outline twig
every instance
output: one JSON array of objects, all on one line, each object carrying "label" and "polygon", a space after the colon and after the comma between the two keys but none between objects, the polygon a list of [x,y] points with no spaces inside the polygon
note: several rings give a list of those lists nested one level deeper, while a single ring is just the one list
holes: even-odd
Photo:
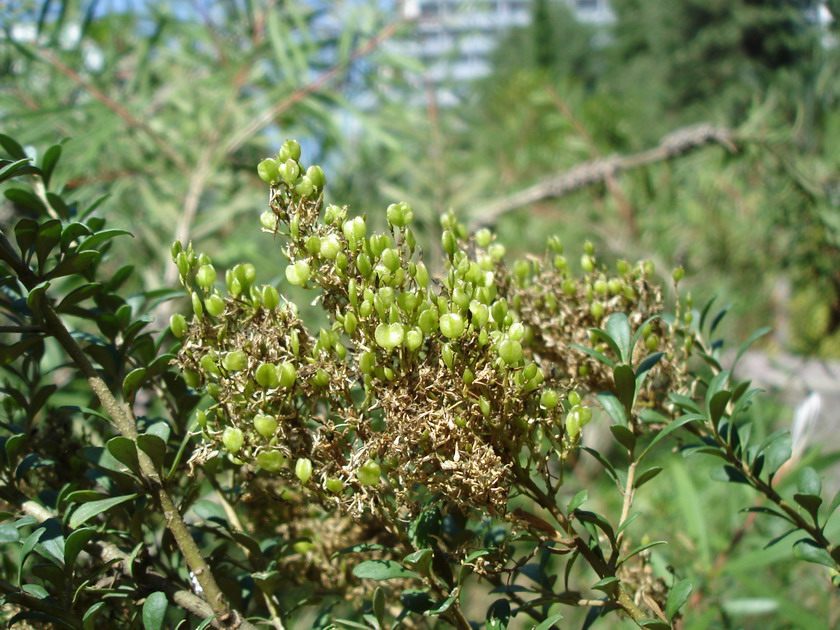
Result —
[{"label": "twig", "polygon": [[527,188],[497,200],[474,204],[484,210],[472,220],[471,228],[475,230],[483,226],[493,226],[501,216],[520,207],[545,199],[559,197],[590,185],[601,182],[624,171],[677,157],[712,142],[719,143],[734,153],[736,136],[732,130],[704,123],[679,129],[663,137],[658,146],[641,152],[625,156],[617,155],[585,162],[570,169]]}]

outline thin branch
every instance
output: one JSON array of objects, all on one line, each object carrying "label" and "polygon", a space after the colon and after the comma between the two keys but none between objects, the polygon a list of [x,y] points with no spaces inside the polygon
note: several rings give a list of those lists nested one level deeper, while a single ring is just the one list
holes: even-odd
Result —
[{"label": "thin branch", "polygon": [[384,42],[391,37],[402,24],[401,20],[386,26],[373,38],[353,51],[347,60],[340,63],[325,71],[309,83],[294,91],[286,97],[257,116],[247,125],[231,137],[225,147],[225,153],[229,154],[236,151],[256,133],[273,122],[278,116],[302,100],[307,96],[321,89],[336,78],[355,61],[367,55],[376,49]]},{"label": "thin branch", "polygon": [[39,326],[31,325],[13,326],[15,325],[0,325],[0,333],[33,333],[44,332],[43,328]]},{"label": "thin branch", "polygon": [[624,171],[678,157],[710,143],[719,143],[732,152],[737,150],[734,143],[737,139],[735,133],[729,129],[704,123],[679,129],[665,136],[656,147],[630,155],[617,155],[585,162],[557,175],[548,178],[532,186],[497,200],[475,204],[483,209],[482,213],[474,218],[471,226],[473,230],[483,226],[493,226],[501,216],[520,207],[545,199],[556,198],[593,184],[602,182]]},{"label": "thin branch", "polygon": [[115,101],[104,92],[94,85],[88,82],[73,69],[65,64],[58,58],[48,51],[40,50],[36,54],[59,72],[67,77],[111,110],[131,128],[140,130],[153,140],[158,147],[170,160],[175,166],[186,171],[187,165],[183,157],[161,136],[154,131],[143,121],[138,119],[123,106]]}]

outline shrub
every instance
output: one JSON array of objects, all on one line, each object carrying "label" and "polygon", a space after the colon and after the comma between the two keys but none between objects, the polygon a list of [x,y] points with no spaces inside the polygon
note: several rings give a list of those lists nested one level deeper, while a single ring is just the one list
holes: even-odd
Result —
[{"label": "shrub", "polygon": [[[438,279],[427,270],[411,227],[414,210],[404,202],[386,208],[387,232],[369,234],[367,218],[336,205],[323,206],[324,172],[302,163],[298,144],[289,140],[257,170],[270,187],[269,207],[259,224],[282,244],[287,282],[313,292],[328,322],[315,333],[273,284],[258,284],[259,271],[247,263],[218,274],[209,255],[177,241],[171,251],[193,314],[173,314],[167,334],[147,330],[157,303],[173,296],[168,290],[123,297],[119,290],[132,268],[109,266],[110,243],[126,232],[105,228],[105,221],[48,189],[61,147],[51,147],[37,168],[12,138],[0,137],[11,159],[0,162],[1,180],[30,177],[33,186],[7,188],[6,195],[25,216],[0,237],[5,333],[16,337],[0,349],[4,371],[2,478],[4,567],[11,580],[0,582],[12,623],[34,620],[82,629],[102,620],[119,627],[243,626],[309,623],[312,627],[426,627],[433,616],[445,627],[471,628],[475,602],[487,598],[486,627],[556,627],[567,606],[589,610],[588,623],[613,612],[647,628],[672,628],[693,588],[680,567],[654,568],[644,521],[633,500],[664,468],[649,463],[660,443],[717,458],[724,479],[749,486],[767,500],[753,511],[781,520],[800,536],[793,553],[837,572],[840,553],[823,531],[839,500],[822,509],[820,476],[803,467],[797,492],[788,500],[774,485],[774,477],[791,456],[791,438],[783,431],[758,440],[748,410],[757,391],[723,368],[710,304],[696,312],[689,297],[677,298],[670,316],[650,262],[618,262],[611,271],[587,242],[578,265],[566,260],[560,238],[549,237],[544,255],[506,263],[504,248],[487,229],[472,235],[450,214],[441,218],[444,268]],[[603,485],[577,488],[575,467],[582,452],[594,458],[614,484],[618,509],[602,509]],[[601,427],[608,428],[614,444],[598,448],[586,438]]]}]

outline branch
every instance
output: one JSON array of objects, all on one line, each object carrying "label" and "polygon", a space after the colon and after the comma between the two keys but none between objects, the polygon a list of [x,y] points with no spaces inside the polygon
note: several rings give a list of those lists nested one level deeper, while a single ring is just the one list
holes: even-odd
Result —
[{"label": "branch", "polygon": [[501,216],[520,207],[545,199],[559,197],[587,186],[607,180],[624,171],[681,156],[707,144],[714,142],[722,145],[732,152],[737,150],[734,143],[737,138],[733,130],[704,123],[678,129],[663,137],[656,147],[630,155],[616,155],[601,159],[590,160],[527,188],[497,200],[484,203],[479,203],[475,205],[484,209],[480,215],[474,218],[471,226],[472,230],[495,224]]},{"label": "branch", "polygon": [[392,36],[401,25],[402,21],[397,21],[386,26],[374,37],[363,45],[353,51],[347,60],[336,65],[325,71],[303,87],[297,89],[285,98],[255,117],[250,123],[235,134],[228,142],[224,149],[225,153],[232,153],[236,151],[256,133],[270,124],[281,114],[310,94],[319,90],[336,78],[353,62],[369,54]]}]

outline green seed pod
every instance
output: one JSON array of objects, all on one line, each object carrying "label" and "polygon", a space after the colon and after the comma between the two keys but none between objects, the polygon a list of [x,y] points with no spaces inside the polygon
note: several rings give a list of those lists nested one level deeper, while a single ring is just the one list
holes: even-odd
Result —
[{"label": "green seed pod", "polygon": [[360,274],[364,277],[368,277],[372,270],[372,265],[370,259],[364,252],[360,252],[356,258],[355,263],[356,267]]},{"label": "green seed pod", "polygon": [[254,372],[255,381],[262,387],[267,388],[275,388],[279,386],[279,374],[276,365],[269,363],[261,363]]},{"label": "green seed pod", "polygon": [[580,422],[581,427],[585,426],[592,418],[592,411],[589,407],[583,406],[578,406],[572,409],[577,412]]},{"label": "green seed pod", "polygon": [[182,373],[182,376],[187,386],[197,390],[200,384],[200,376],[197,372],[190,370],[185,369]]},{"label": "green seed pod", "polygon": [[257,455],[256,462],[259,467],[269,472],[276,472],[285,464],[285,458],[281,452],[276,450],[274,451],[262,451]]},{"label": "green seed pod", "polygon": [[479,302],[476,300],[472,300],[469,305],[469,310],[472,316],[472,321],[476,326],[478,328],[485,326],[490,317],[490,311],[488,306]]},{"label": "green seed pod", "polygon": [[469,368],[465,368],[462,374],[462,379],[465,384],[469,385],[473,383],[475,379],[475,374]]},{"label": "green seed pod", "polygon": [[565,257],[560,255],[554,257],[553,262],[555,269],[561,272],[565,272],[568,267],[568,263]]},{"label": "green seed pod", "polygon": [[388,248],[382,251],[381,257],[382,261],[386,268],[392,272],[396,271],[400,267],[401,263],[400,257],[397,251],[391,248]]},{"label": "green seed pod", "polygon": [[559,402],[559,395],[555,390],[551,389],[547,389],[542,392],[540,399],[540,404],[543,408],[548,409],[552,409],[556,407]]},{"label": "green seed pod", "polygon": [[226,449],[232,454],[236,454],[241,448],[244,442],[244,436],[241,429],[233,427],[228,427],[223,431],[222,438],[222,442]]},{"label": "green seed pod", "polygon": [[304,175],[299,179],[297,184],[295,187],[295,193],[301,197],[308,197],[313,195],[315,188],[312,182],[308,176]]},{"label": "green seed pod", "polygon": [[514,275],[516,276],[521,283],[525,281],[530,274],[530,264],[525,260],[519,260],[515,261],[513,268]]},{"label": "green seed pod", "polygon": [[217,276],[216,272],[213,266],[208,264],[200,266],[196,274],[196,284],[200,287],[206,289],[210,287],[215,283]]},{"label": "green seed pod", "polygon": [[300,168],[296,161],[291,159],[291,158],[279,164],[278,171],[280,179],[288,186],[293,186],[300,173]]},{"label": "green seed pod", "polygon": [[304,247],[309,254],[314,256],[319,254],[321,246],[321,241],[319,237],[315,235],[310,235],[304,243]]},{"label": "green seed pod", "polygon": [[327,478],[325,482],[325,486],[326,490],[334,494],[338,494],[342,492],[344,487],[344,484],[342,480],[337,478]]},{"label": "green seed pod", "polygon": [[273,437],[278,427],[278,422],[274,417],[261,414],[254,417],[253,424],[256,431],[262,436],[266,438]]},{"label": "green seed pod", "polygon": [[262,302],[264,307],[269,310],[274,310],[279,306],[280,296],[276,288],[270,285],[265,285],[262,291]]},{"label": "green seed pod", "polygon": [[332,346],[332,338],[329,331],[323,328],[321,328],[319,332],[319,344],[323,349],[328,351]]},{"label": "green seed pod", "polygon": [[361,484],[367,486],[375,486],[379,483],[381,475],[381,467],[377,462],[369,458],[357,471],[356,476]]},{"label": "green seed pod", "polygon": [[188,326],[186,320],[182,314],[173,314],[170,319],[170,330],[175,337],[179,339],[183,338],[188,333]]},{"label": "green seed pod", "polygon": [[522,341],[525,335],[525,326],[520,322],[515,322],[508,328],[508,337],[516,341]]},{"label": "green seed pod", "polygon": [[596,294],[602,295],[606,295],[608,290],[608,286],[606,281],[602,279],[599,279],[594,282],[593,287]]},{"label": "green seed pod", "polygon": [[343,326],[346,333],[350,336],[352,336],[356,329],[358,324],[358,320],[353,312],[349,312],[345,314]]},{"label": "green seed pod", "polygon": [[260,178],[266,183],[270,183],[279,179],[279,169],[278,171],[279,164],[276,159],[268,158],[260,162],[257,167],[257,171]]},{"label": "green seed pod", "polygon": [[188,274],[191,267],[187,256],[184,252],[180,252],[177,256],[175,260],[176,265],[179,271],[180,277],[185,278]]},{"label": "green seed pod", "polygon": [[351,278],[348,282],[347,287],[347,291],[348,299],[351,305],[355,308],[358,304],[358,292],[357,283],[355,278]]},{"label": "green seed pod", "polygon": [[[346,213],[346,210],[334,204],[331,204],[326,207],[324,222],[329,225],[331,225],[343,220]],[[314,184],[315,180],[310,176]],[[307,175],[309,176],[309,171],[307,171]]]},{"label": "green seed pod", "polygon": [[340,276],[343,277],[343,272],[347,269],[349,262],[347,255],[341,250],[337,255],[335,261],[335,267],[338,271]]},{"label": "green seed pod", "polygon": [[300,347],[299,336],[297,330],[292,330],[289,334],[289,345],[292,352],[295,356],[298,356]]},{"label": "green seed pod", "polygon": [[547,245],[555,254],[560,255],[563,253],[563,246],[562,242],[558,236],[554,235],[549,237],[547,241]]},{"label": "green seed pod", "polygon": [[195,415],[196,423],[200,428],[205,428],[207,424],[207,416],[205,412],[201,410],[197,410]]},{"label": "green seed pod", "polygon": [[279,385],[284,388],[289,389],[294,385],[297,374],[296,369],[294,364],[290,362],[283,362],[278,367]]},{"label": "green seed pod", "polygon": [[485,228],[481,228],[475,233],[475,237],[476,244],[480,247],[485,248],[489,246],[492,241],[493,235],[489,229]]},{"label": "green seed pod", "polygon": [[479,333],[478,338],[479,345],[483,347],[483,346],[487,344],[489,339],[488,333],[486,328],[482,328]]},{"label": "green seed pod", "polygon": [[611,295],[616,295],[622,293],[624,286],[619,279],[613,278],[608,281],[608,289]]},{"label": "green seed pod", "polygon": [[647,276],[652,276],[655,272],[655,266],[653,262],[654,261],[646,260],[642,262],[642,267],[643,273]]},{"label": "green seed pod", "polygon": [[338,238],[334,235],[330,235],[320,239],[320,255],[327,259],[334,260],[341,250],[341,244]]},{"label": "green seed pod", "polygon": [[452,369],[454,362],[454,353],[449,343],[446,343],[441,345],[441,357],[443,361],[447,368]]},{"label": "green seed pod", "polygon": [[418,325],[424,334],[431,334],[437,330],[438,326],[438,309],[433,307],[421,312],[418,318]]},{"label": "green seed pod", "polygon": [[322,189],[326,183],[324,171],[320,166],[312,165],[307,169],[306,174],[316,189]]},{"label": "green seed pod", "polygon": [[404,201],[400,203],[389,205],[386,211],[387,220],[394,226],[399,227],[405,227],[413,220],[414,214],[410,205]]},{"label": "green seed pod", "polygon": [[525,382],[529,381],[535,377],[537,373],[537,364],[533,363],[528,364],[522,372],[523,380]]},{"label": "green seed pod", "polygon": [[298,260],[292,265],[287,266],[285,272],[287,280],[292,284],[298,286],[303,286],[309,278],[311,274],[311,270],[309,265],[307,262]]},{"label": "green seed pod", "polygon": [[339,359],[344,360],[347,355],[347,348],[341,343],[335,343],[334,348],[335,352]]},{"label": "green seed pod", "polygon": [[629,301],[633,301],[637,298],[634,288],[628,285],[623,288],[623,297]]},{"label": "green seed pod", "polygon": [[202,302],[198,294],[193,292],[191,295],[191,301],[194,313],[196,317],[200,318],[203,316],[204,310]]},{"label": "green seed pod", "polygon": [[648,351],[653,352],[657,350],[659,346],[659,340],[656,334],[652,334],[645,339],[645,346]]},{"label": "green seed pod", "polygon": [[480,410],[484,417],[489,417],[491,411],[491,407],[489,402],[485,397],[481,396],[478,401]]},{"label": "green seed pod", "polygon": [[492,243],[487,249],[489,256],[495,261],[499,261],[505,256],[506,252],[506,248],[502,244],[498,243]]},{"label": "green seed pod", "polygon": [[256,279],[256,271],[255,266],[249,263],[237,265],[234,269],[234,274],[244,289],[250,287]]},{"label": "green seed pod", "polygon": [[591,241],[587,240],[584,244],[584,253],[590,256],[593,256],[595,252],[595,248],[593,243]]},{"label": "green seed pod", "polygon": [[508,365],[513,365],[517,363],[523,358],[524,354],[521,344],[517,341],[506,337],[498,343],[497,350],[498,356]]},{"label": "green seed pod", "polygon": [[424,263],[421,261],[416,263],[416,272],[414,277],[416,282],[420,287],[424,288],[428,286],[430,280],[428,271]]},{"label": "green seed pod", "polygon": [[451,258],[455,255],[458,247],[455,235],[451,231],[447,230],[443,232],[441,239],[441,245],[444,252]]},{"label": "green seed pod", "polygon": [[247,354],[241,350],[235,350],[226,354],[223,359],[223,365],[226,370],[231,371],[238,371],[246,368],[248,363]]},{"label": "green seed pod", "polygon": [[311,460],[307,458],[301,458],[296,461],[295,468],[295,474],[302,484],[306,484],[311,477],[313,468]]},{"label": "green seed pod", "polygon": [[571,411],[566,415],[565,426],[566,433],[570,440],[575,440],[579,434],[581,426],[579,414],[575,411]]},{"label": "green seed pod", "polygon": [[375,365],[375,355],[371,351],[367,351],[362,353],[359,357],[359,368],[363,374],[369,375],[373,373]]},{"label": "green seed pod", "polygon": [[423,340],[423,332],[418,328],[413,328],[406,332],[406,346],[409,351],[414,351],[422,344]]},{"label": "green seed pod", "polygon": [[690,325],[693,321],[694,316],[692,311],[689,311],[684,314],[683,319],[685,323]]},{"label": "green seed pod", "polygon": [[263,228],[268,231],[273,232],[277,230],[278,221],[278,217],[274,213],[270,211],[266,211],[260,214],[260,222]]},{"label": "green seed pod", "polygon": [[366,220],[362,217],[355,217],[352,221],[352,234],[356,241],[361,241],[366,235]]},{"label": "green seed pod", "polygon": [[416,246],[416,239],[413,232],[410,228],[406,228],[404,232],[405,241],[409,248],[410,253],[414,253]]},{"label": "green seed pod", "polygon": [[375,340],[378,345],[389,351],[398,346],[404,341],[404,326],[400,323],[392,323],[390,324],[381,324],[376,327],[375,332]]},{"label": "green seed pod", "polygon": [[289,224],[290,235],[295,241],[299,236],[299,228],[300,218],[298,214],[296,214],[290,219]]},{"label": "green seed pod", "polygon": [[491,309],[491,315],[494,321],[500,324],[502,323],[507,315],[508,308],[506,300],[503,298],[492,304]]},{"label": "green seed pod", "polygon": [[599,302],[593,302],[590,306],[590,313],[595,320],[599,320],[604,316],[605,308],[603,304]]},{"label": "green seed pod", "polygon": [[439,322],[440,330],[443,335],[449,339],[456,339],[464,333],[466,325],[462,316],[455,313],[448,313],[441,316]]},{"label": "green seed pod", "polygon": [[219,317],[224,312],[225,306],[224,300],[218,295],[215,294],[208,297],[205,301],[205,307],[208,313],[214,317]]},{"label": "green seed pod", "polygon": [[573,407],[580,405],[581,401],[581,397],[575,390],[568,392],[567,399],[572,408]]},{"label": "green seed pod", "polygon": [[324,388],[328,386],[330,381],[330,377],[328,372],[322,368],[317,370],[315,374],[312,377],[311,381],[313,385],[320,388]]},{"label": "green seed pod", "polygon": [[580,262],[582,270],[586,273],[593,273],[595,268],[595,264],[593,258],[588,254],[584,254],[581,258]]},{"label": "green seed pod", "polygon": [[414,312],[420,300],[417,294],[413,292],[402,292],[397,297],[397,303],[400,309],[405,313],[410,314]]},{"label": "green seed pod", "polygon": [[364,300],[359,308],[360,315],[363,317],[368,317],[371,313],[373,309],[373,305],[371,301],[367,300]]},{"label": "green seed pod", "polygon": [[178,255],[183,251],[183,244],[179,241],[173,241],[170,251],[173,262],[177,259]]},{"label": "green seed pod", "polygon": [[296,160],[300,158],[301,152],[300,146],[298,142],[294,140],[286,140],[281,147],[278,156],[278,160],[285,161],[288,159]]},{"label": "green seed pod", "polygon": [[570,296],[576,295],[577,291],[577,286],[574,280],[570,278],[567,278],[562,281],[561,285],[561,289],[565,295]]}]

